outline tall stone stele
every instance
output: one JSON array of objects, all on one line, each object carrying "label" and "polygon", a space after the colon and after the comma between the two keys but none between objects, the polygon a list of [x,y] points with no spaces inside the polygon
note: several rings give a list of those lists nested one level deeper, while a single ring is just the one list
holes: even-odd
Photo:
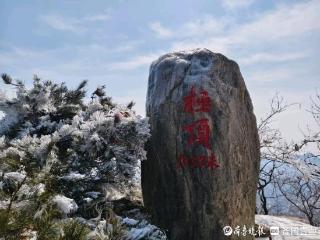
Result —
[{"label": "tall stone stele", "polygon": [[[197,49],[192,51],[170,53],[161,57],[151,64],[148,86],[146,109],[150,121],[152,137],[147,144],[147,160],[142,163],[142,187],[144,204],[152,213],[153,223],[167,230],[170,240],[206,240],[241,239],[237,234],[225,235],[223,229],[225,225],[234,228],[239,225],[242,229],[244,225],[248,228],[254,226],[255,202],[256,190],[259,168],[259,141],[252,103],[244,81],[237,64],[233,61],[220,54],[214,53],[206,49]],[[247,234],[243,239],[254,239],[253,235]]]}]

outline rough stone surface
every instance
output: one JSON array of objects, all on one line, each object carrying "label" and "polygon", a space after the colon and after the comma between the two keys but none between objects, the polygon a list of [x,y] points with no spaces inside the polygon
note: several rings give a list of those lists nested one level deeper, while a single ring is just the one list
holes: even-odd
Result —
[{"label": "rough stone surface", "polygon": [[[146,107],[151,127],[152,136],[146,147],[148,152],[147,159],[142,165],[142,187],[145,206],[151,211],[154,223],[169,231],[169,239],[178,240],[239,239],[239,237],[234,235],[228,237],[224,236],[222,228],[227,225],[234,227],[238,225],[254,226],[255,197],[259,166],[259,142],[254,114],[251,100],[238,66],[235,62],[228,59],[223,55],[214,53],[206,49],[198,49],[187,52],[177,52],[164,55],[152,63],[150,70]],[[198,144],[187,145],[192,133],[186,133],[184,127],[189,124],[200,119],[208,119],[210,130],[210,144],[209,149]],[[198,91],[207,91],[210,98],[210,108],[208,112],[197,112],[193,114],[186,112],[184,98],[189,95],[192,87]],[[216,168],[190,166],[179,168],[178,159],[181,154],[188,156],[214,154],[220,166]],[[253,239],[252,235],[241,239]]]}]

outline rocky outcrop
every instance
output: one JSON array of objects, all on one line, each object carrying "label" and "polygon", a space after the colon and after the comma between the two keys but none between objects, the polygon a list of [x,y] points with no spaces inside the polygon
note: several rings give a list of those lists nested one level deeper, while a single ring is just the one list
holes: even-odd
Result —
[{"label": "rocky outcrop", "polygon": [[[249,228],[254,226],[255,197],[259,166],[259,141],[257,131],[256,122],[250,97],[237,64],[220,54],[214,53],[206,49],[199,49],[188,52],[177,52],[164,55],[151,64],[146,107],[147,115],[150,119],[152,137],[147,144],[147,160],[142,163],[142,189],[145,206],[152,212],[153,223],[169,231],[169,239],[177,240],[238,239],[237,235],[225,236],[222,229],[227,225],[233,227],[245,225]],[[248,233],[246,239],[254,239]]]}]

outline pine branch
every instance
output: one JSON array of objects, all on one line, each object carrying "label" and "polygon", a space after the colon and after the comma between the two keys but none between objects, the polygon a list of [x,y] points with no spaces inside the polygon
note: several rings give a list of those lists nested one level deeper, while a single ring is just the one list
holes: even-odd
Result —
[{"label": "pine branch", "polygon": [[132,108],[135,104],[134,100],[133,102],[132,100],[127,106],[128,109],[132,109]]},{"label": "pine branch", "polygon": [[14,84],[13,81],[13,79],[8,74],[4,73],[1,75],[1,76],[4,83],[10,85],[18,86],[18,84]]}]

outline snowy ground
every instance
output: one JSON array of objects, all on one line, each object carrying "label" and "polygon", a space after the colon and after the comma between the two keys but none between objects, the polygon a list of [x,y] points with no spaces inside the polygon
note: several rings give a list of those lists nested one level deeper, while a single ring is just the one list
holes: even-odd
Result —
[{"label": "snowy ground", "polygon": [[278,216],[256,215],[255,223],[259,224],[264,225],[270,228],[270,232],[271,231],[277,232],[279,229],[279,235],[272,235],[272,240],[320,240],[320,227],[314,227],[308,224],[300,219],[288,217]]}]

